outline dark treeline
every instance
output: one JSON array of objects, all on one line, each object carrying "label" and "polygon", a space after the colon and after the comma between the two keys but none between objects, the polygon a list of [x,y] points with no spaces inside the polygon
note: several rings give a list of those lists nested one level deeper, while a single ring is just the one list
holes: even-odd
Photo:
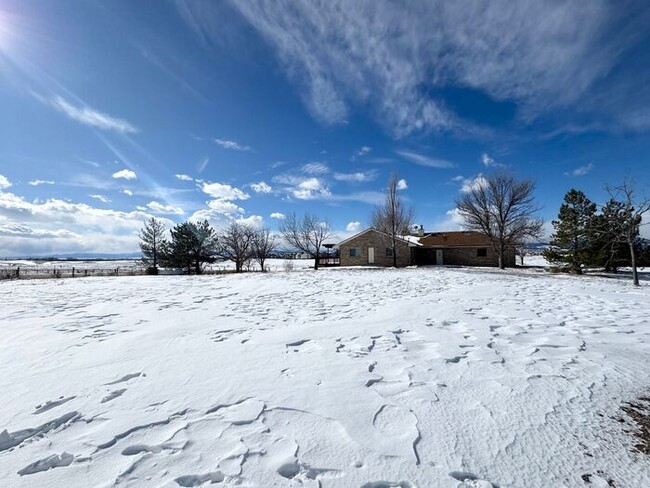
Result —
[{"label": "dark treeline", "polygon": [[551,237],[550,246],[544,253],[544,257],[550,262],[574,273],[581,274],[584,268],[603,268],[607,271],[616,272],[619,267],[632,266],[634,284],[638,286],[637,266],[650,266],[650,245],[639,236],[643,214],[650,209],[650,202],[645,198],[638,198],[630,182],[625,182],[620,187],[608,188],[610,198],[605,205],[599,206],[588,198],[583,192],[573,189],[568,191],[560,208],[557,219],[553,221],[554,233]]},{"label": "dark treeline", "polygon": [[[160,268],[182,269],[186,273],[201,274],[206,265],[218,261],[232,261],[235,265],[235,272],[241,272],[252,262],[258,263],[261,270],[266,271],[265,262],[276,253],[279,239],[266,228],[259,229],[246,224],[234,221],[219,230],[214,229],[207,220],[200,222],[184,222],[176,225],[170,231],[170,238],[167,237],[167,231],[162,221],[152,218],[146,221],[140,233],[140,245],[143,263],[147,266],[149,274],[157,274]],[[280,235],[289,245],[314,258],[316,269],[324,241],[331,236],[330,224],[315,216],[306,214],[301,219],[293,215],[287,216],[281,224]]]}]

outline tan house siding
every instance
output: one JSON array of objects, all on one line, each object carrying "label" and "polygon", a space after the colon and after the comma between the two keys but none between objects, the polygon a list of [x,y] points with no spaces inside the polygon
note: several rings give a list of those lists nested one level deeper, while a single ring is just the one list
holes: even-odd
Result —
[{"label": "tan house siding", "polygon": [[[483,266],[498,266],[498,256],[492,247],[460,247],[456,248],[442,248],[443,256],[443,265]],[[515,267],[515,254],[514,249],[510,248],[506,253],[505,260],[505,266],[511,267]],[[479,249],[485,249],[485,256],[479,256]]]},{"label": "tan house siding", "polygon": [[[386,253],[387,246],[385,241],[379,233],[372,230],[368,230],[339,245],[340,262],[341,266],[369,265],[384,266],[393,266],[393,256],[387,256]],[[399,267],[408,266],[411,262],[411,249],[408,243],[402,241],[398,241],[397,248],[397,264]],[[368,248],[374,248],[375,260],[372,264],[368,262]],[[350,256],[350,249],[355,248],[359,250],[359,256]]]}]

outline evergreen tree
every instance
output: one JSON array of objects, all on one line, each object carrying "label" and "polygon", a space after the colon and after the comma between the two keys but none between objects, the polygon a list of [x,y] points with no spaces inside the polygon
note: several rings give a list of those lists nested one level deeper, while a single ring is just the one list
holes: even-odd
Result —
[{"label": "evergreen tree", "polygon": [[202,274],[203,263],[210,263],[214,262],[218,254],[218,240],[215,231],[210,225],[207,220],[198,223],[190,222],[181,223],[177,225],[171,230],[172,240],[166,247],[164,255],[164,261],[166,266],[186,269],[189,274],[193,271],[197,274]]},{"label": "evergreen tree", "polygon": [[148,272],[158,274],[158,266],[166,243],[165,236],[165,228],[162,222],[152,217],[146,221],[140,232],[140,247],[142,254],[142,261],[148,268]]},{"label": "evergreen tree", "polygon": [[593,227],[594,229],[594,248],[595,258],[598,266],[604,267],[607,272],[611,271],[616,272],[619,266],[629,265],[630,261],[630,252],[628,246],[617,238],[617,231],[623,224],[624,215],[623,208],[621,203],[611,199],[602,209],[601,214],[596,216]]},{"label": "evergreen tree", "polygon": [[594,237],[595,239],[594,229],[596,213],[596,204],[590,201],[583,192],[571,188],[564,197],[564,202],[560,208],[557,220],[552,221],[555,232],[551,237],[551,248],[544,252],[545,258],[553,263],[566,265],[574,272],[581,274],[583,265],[594,264],[595,258]]}]

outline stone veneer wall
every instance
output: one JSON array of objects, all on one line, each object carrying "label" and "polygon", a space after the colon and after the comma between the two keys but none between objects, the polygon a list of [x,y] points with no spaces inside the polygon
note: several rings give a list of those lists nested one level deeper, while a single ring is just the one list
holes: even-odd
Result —
[{"label": "stone veneer wall", "polygon": [[[364,233],[349,241],[339,246],[340,259],[341,266],[369,265],[368,260],[368,248],[372,246],[375,250],[375,266],[393,266],[393,256],[386,256],[386,248],[389,247],[379,234],[372,231]],[[411,249],[407,243],[402,241],[398,241],[397,248],[397,265],[400,267],[411,265]],[[352,248],[359,248],[360,252],[359,256],[350,257],[349,250]]]},{"label": "stone veneer wall", "polygon": [[[498,254],[490,247],[482,247],[487,250],[487,257],[477,257],[477,251],[478,247],[461,247],[457,248],[443,248],[443,265],[450,265],[483,266],[498,266]],[[509,267],[514,267],[516,258],[514,249],[506,250],[505,261],[505,265]]]}]

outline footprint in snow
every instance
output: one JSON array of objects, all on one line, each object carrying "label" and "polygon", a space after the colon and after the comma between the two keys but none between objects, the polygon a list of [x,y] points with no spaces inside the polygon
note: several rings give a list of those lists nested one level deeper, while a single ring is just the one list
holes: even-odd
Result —
[{"label": "footprint in snow", "polygon": [[471,473],[467,472],[454,471],[448,474],[452,477],[462,483],[457,488],[499,488],[498,485],[494,484],[489,481],[479,478],[475,475]]}]

